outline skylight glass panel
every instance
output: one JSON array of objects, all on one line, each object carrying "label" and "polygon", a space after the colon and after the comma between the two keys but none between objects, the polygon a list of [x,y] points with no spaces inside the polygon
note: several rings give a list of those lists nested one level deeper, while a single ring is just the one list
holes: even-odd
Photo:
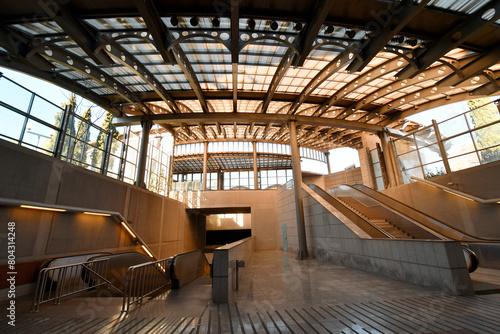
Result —
[{"label": "skylight glass panel", "polygon": [[64,32],[55,21],[47,21],[45,22],[26,22],[22,24],[16,24],[12,25],[12,27],[26,33],[31,35],[46,34],[64,34]]}]

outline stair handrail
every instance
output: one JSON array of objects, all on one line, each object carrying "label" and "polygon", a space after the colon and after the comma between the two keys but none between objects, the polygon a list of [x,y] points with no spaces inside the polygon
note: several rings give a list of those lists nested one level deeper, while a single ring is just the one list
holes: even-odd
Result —
[{"label": "stair handrail", "polygon": [[366,223],[368,224],[376,230],[390,239],[396,239],[396,238],[372,222],[371,222],[369,218],[359,213],[343,201],[338,199],[322,189],[318,186],[314,184],[306,185],[303,182],[302,186],[304,190],[306,186],[307,187],[320,196],[319,192],[322,192],[329,196],[333,199],[335,200],[358,217]]},{"label": "stair handrail", "polygon": [[[369,190],[375,192],[379,195],[389,199],[398,203],[401,205],[406,207],[430,219],[435,221],[439,224],[441,224],[446,227],[450,229],[460,233],[468,237],[477,240],[458,240],[463,242],[486,243],[498,243],[499,241],[498,239],[490,238],[486,238],[475,236],[469,233],[447,223],[441,220],[431,216],[426,213],[421,211],[393,198],[382,193],[374,190],[368,187],[364,186]],[[352,186],[348,186],[366,195],[371,197],[370,195],[363,192],[363,191]],[[396,213],[406,216],[398,210],[392,209]],[[371,199],[378,202],[382,204],[382,203],[374,198]],[[384,205],[384,207],[389,207],[388,205]]]},{"label": "stair handrail", "polygon": [[485,199],[469,194],[463,192],[437,183],[435,182],[420,178],[415,176],[411,176],[411,179],[415,180],[422,183],[438,188],[442,190],[460,197],[464,198],[483,204],[500,204],[500,198]]}]

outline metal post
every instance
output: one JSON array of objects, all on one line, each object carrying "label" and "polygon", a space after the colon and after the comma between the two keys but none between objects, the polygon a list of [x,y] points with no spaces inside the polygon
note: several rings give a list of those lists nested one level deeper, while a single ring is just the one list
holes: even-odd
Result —
[{"label": "metal post", "polygon": [[62,155],[62,152],[64,147],[64,143],[66,135],[67,129],[68,124],[71,111],[71,105],[66,105],[63,114],[61,118],[60,127],[60,129],[56,141],[54,149],[54,157],[60,159]]},{"label": "metal post", "polygon": [[222,170],[219,170],[218,173],[218,185],[217,189],[219,190],[223,190],[224,174]]},{"label": "metal post", "polygon": [[104,145],[103,156],[101,163],[101,174],[106,175],[108,169],[108,165],[110,160],[111,151],[113,134],[113,130],[111,129],[110,131],[106,133],[106,137]]},{"label": "metal post", "polygon": [[389,145],[389,141],[388,136],[386,132],[378,132],[378,136],[381,142],[383,157],[385,164],[389,187],[394,187],[398,185],[397,182],[398,179],[396,175],[395,168],[395,161],[393,153],[391,149],[391,145]]},{"label": "metal post", "polygon": [[257,162],[258,164],[257,155],[257,144],[254,140],[253,145],[253,162],[254,180],[254,189],[258,189],[259,188],[258,183],[258,167]]},{"label": "metal post", "polygon": [[172,190],[173,176],[173,165],[175,153],[175,135],[173,144],[172,153],[170,157],[169,166],[169,172],[167,184],[167,196],[168,198],[171,190]]},{"label": "metal post", "polygon": [[137,171],[136,176],[135,185],[139,187],[143,187],[145,171],[146,168],[147,152],[149,140],[149,134],[152,124],[150,121],[141,121],[142,131],[141,135],[141,139],[139,153],[139,157],[137,167]]},{"label": "metal post", "polygon": [[208,143],[206,140],[204,143],[203,168],[203,176],[202,174],[203,179],[203,183],[202,190],[205,191],[207,190],[207,178],[208,160]]},{"label": "metal post", "polygon": [[446,173],[451,173],[451,169],[448,160],[446,153],[446,151],[442,142],[442,140],[436,120],[432,120],[432,122],[437,140],[438,144],[445,168]]},{"label": "metal post", "polygon": [[328,174],[331,174],[331,167],[329,159],[330,153],[331,152],[326,152],[324,153],[327,165]]},{"label": "metal post", "polygon": [[292,164],[295,196],[296,216],[299,247],[297,259],[306,259],[308,255],[306,236],[303,204],[302,191],[302,176],[300,162],[300,153],[297,141],[296,125],[296,121],[289,121],[290,135],[290,143],[292,154]]}]

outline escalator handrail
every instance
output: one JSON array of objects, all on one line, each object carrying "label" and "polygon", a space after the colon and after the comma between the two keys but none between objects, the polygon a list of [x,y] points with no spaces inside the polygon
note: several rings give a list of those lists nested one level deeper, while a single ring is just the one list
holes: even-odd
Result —
[{"label": "escalator handrail", "polygon": [[496,204],[496,203],[500,204],[500,198],[486,199],[481,198],[473,195],[462,192],[457,190],[437,183],[427,180],[413,176],[411,176],[411,178],[417,181],[437,188],[455,195],[461,197],[483,204]]},{"label": "escalator handrail", "polygon": [[[382,193],[360,184],[352,186],[348,186],[366,195],[375,200],[373,197],[363,191],[366,189],[370,192],[373,192],[382,197],[398,203],[399,204],[409,209],[410,210],[422,215],[429,219],[434,221],[445,226],[470,238],[475,240],[459,240],[462,241],[468,241],[490,243],[496,243],[500,242],[500,239],[487,238],[479,237],[472,235],[469,233],[447,223],[436,218],[431,216],[428,214],[410,206],[400,201]],[[357,188],[358,186],[363,187],[363,190]],[[400,212],[394,208],[396,212]],[[388,204],[385,205],[389,206]]]},{"label": "escalator handrail", "polygon": [[323,195],[328,195],[331,199],[335,200],[347,209],[357,216],[366,223],[388,238],[391,239],[396,239],[396,238],[372,222],[367,218],[364,217],[353,211],[342,202],[344,201],[340,201],[334,197],[329,194],[318,186],[314,184],[309,184],[311,185],[307,185],[308,187],[319,195],[324,199],[325,199]]},{"label": "escalator handrail", "polygon": [[[350,197],[354,199],[363,204],[363,203],[352,196],[343,189],[337,187],[345,187],[351,189],[360,193],[366,196],[371,200],[375,202],[380,206],[388,210],[394,214],[417,226],[418,227],[441,240],[449,240],[449,238],[436,231],[435,231],[428,227],[422,224],[415,219],[401,212],[382,202],[363,192],[352,186],[343,184],[336,187],[337,188],[348,195]],[[363,206],[367,207],[366,205]]]}]

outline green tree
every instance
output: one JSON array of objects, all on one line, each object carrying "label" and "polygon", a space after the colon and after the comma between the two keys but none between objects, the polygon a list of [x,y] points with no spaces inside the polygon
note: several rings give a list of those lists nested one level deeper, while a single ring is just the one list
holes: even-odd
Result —
[{"label": "green tree", "polygon": [[[116,128],[112,123],[113,118],[113,114],[107,112],[104,120],[102,126],[102,130],[99,134],[96,141],[95,146],[99,149],[94,149],[91,154],[91,165],[97,168],[100,168],[102,161],[103,155],[103,151],[105,144],[107,135],[112,129],[113,133],[113,138],[119,139],[119,133]],[[117,147],[113,145],[110,153],[115,153]],[[114,161],[114,157],[110,157],[109,165],[113,165]]]},{"label": "green tree", "polygon": [[[484,163],[500,160],[500,146],[492,147],[492,146],[500,144],[500,124],[495,124],[497,125],[490,126],[480,129],[474,131],[473,134],[478,150],[480,150],[481,161]],[[497,121],[500,117],[499,112],[496,107],[489,98],[478,99],[467,101],[468,107],[473,110],[469,114],[472,120],[472,123],[475,128]]]}]

